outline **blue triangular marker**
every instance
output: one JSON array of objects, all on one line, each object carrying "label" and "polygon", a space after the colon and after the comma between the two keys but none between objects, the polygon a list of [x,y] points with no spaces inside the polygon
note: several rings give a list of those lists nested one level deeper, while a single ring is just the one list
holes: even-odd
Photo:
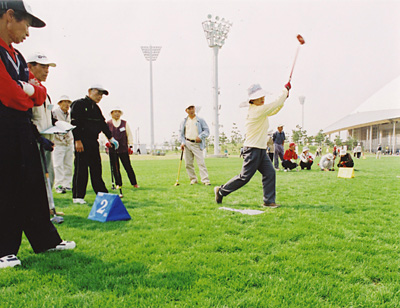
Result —
[{"label": "blue triangular marker", "polygon": [[106,193],[98,192],[97,196],[90,212],[88,218],[89,219],[102,222],[111,221],[126,220],[130,220],[131,218],[123,203],[118,195]]}]

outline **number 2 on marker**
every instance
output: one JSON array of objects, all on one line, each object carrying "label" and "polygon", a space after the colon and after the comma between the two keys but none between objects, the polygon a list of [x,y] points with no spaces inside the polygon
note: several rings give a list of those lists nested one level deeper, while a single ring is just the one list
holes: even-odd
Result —
[{"label": "number 2 on marker", "polygon": [[103,206],[96,211],[96,212],[102,214],[104,213],[106,206],[107,208],[108,202],[107,200],[102,200],[102,202],[100,204]]}]

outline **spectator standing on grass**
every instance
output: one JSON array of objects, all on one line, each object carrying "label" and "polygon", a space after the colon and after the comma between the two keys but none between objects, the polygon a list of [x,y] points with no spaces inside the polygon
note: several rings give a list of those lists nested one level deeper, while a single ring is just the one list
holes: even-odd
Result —
[{"label": "spectator standing on grass", "polygon": [[210,183],[208,172],[205,164],[203,152],[205,145],[205,140],[209,135],[209,129],[207,123],[201,118],[196,115],[196,110],[194,105],[188,104],[185,110],[188,115],[181,123],[180,130],[181,150],[184,151],[185,163],[186,168],[190,181],[191,186],[198,183],[194,165],[194,159],[196,159],[200,174],[201,182],[208,187]]},{"label": "spectator standing on grass", "polygon": [[225,184],[214,188],[215,199],[217,203],[222,203],[222,198],[237,190],[249,182],[257,170],[262,174],[263,196],[263,202],[262,206],[269,208],[276,208],[281,206],[275,203],[276,191],[275,187],[276,181],[276,173],[271,161],[268,156],[266,151],[269,125],[268,117],[273,115],[279,112],[288,96],[291,85],[288,81],[281,95],[274,102],[264,105],[266,93],[259,84],[252,85],[248,90],[248,98],[247,102],[248,108],[248,112],[245,124],[246,136],[244,144],[244,158],[241,173],[230,180]]},{"label": "spectator standing on grass", "polygon": [[29,84],[29,69],[23,56],[11,45],[22,43],[29,35],[29,27],[43,28],[46,23],[34,16],[29,6],[21,0],[13,1],[0,1],[0,139],[6,142],[6,146],[2,147],[0,155],[0,268],[13,267],[22,263],[17,257],[21,243],[23,231],[35,253],[39,253],[53,250],[72,249],[76,246],[74,242],[62,241],[56,229],[50,220],[48,199],[42,169],[41,161],[31,121],[31,108],[35,106],[41,106],[46,98],[46,89],[40,84]]},{"label": "spectator standing on grass", "polygon": [[298,166],[297,162],[298,156],[295,150],[296,146],[296,144],[292,142],[292,143],[289,144],[289,149],[286,150],[283,158],[284,158],[282,165],[284,169],[285,172],[289,171],[297,167]]},{"label": "spectator standing on grass", "polygon": [[382,148],[381,144],[378,144],[376,155],[376,159],[380,159],[381,158]]},{"label": "spectator standing on grass", "polygon": [[334,171],[334,157],[332,153],[325,154],[327,155],[322,156],[320,161],[319,164],[321,171]]},{"label": "spectator standing on grass", "polygon": [[75,150],[75,155],[73,181],[73,203],[86,204],[84,198],[86,194],[86,190],[88,179],[88,169],[90,169],[90,176],[93,189],[95,193],[102,192],[109,193],[102,178],[102,167],[98,141],[99,133],[103,132],[111,143],[118,149],[118,142],[112,137],[111,132],[98,105],[102,99],[103,95],[108,95],[109,93],[102,85],[94,85],[89,88],[87,97],[74,101],[71,105],[71,124],[76,126],[73,131]]},{"label": "spectator standing on grass", "polygon": [[[55,134],[54,138],[55,148],[53,154],[53,160],[55,179],[55,185],[57,193],[66,193],[66,191],[72,191],[71,187],[73,166],[73,153],[74,149],[73,142],[73,136],[71,131],[64,134]],[[53,117],[56,121],[63,121],[69,123],[71,122],[70,111],[69,113],[71,102],[68,96],[64,95],[59,98],[58,103],[58,107],[52,111]]]},{"label": "spectator standing on grass", "polygon": [[358,159],[360,159],[362,152],[362,148],[360,143],[358,143],[354,151],[355,153],[355,157]]},{"label": "spectator standing on grass", "polygon": [[310,152],[309,148],[306,146],[305,146],[302,151],[301,155],[300,156],[300,166],[302,170],[305,169],[310,170],[313,163],[314,158]]},{"label": "spectator standing on grass", "polygon": [[278,128],[277,126],[277,131],[273,134],[274,150],[274,160],[275,158],[274,165],[276,170],[279,171],[279,158],[283,163],[284,159],[283,157],[284,153],[284,143],[286,138],[283,129],[284,124],[279,124]]},{"label": "spectator standing on grass", "polygon": [[122,180],[119,161],[121,162],[128,176],[129,180],[131,184],[134,188],[139,188],[137,182],[135,173],[132,167],[129,155],[133,155],[133,136],[127,121],[121,119],[123,112],[120,107],[116,107],[111,110],[111,117],[113,118],[106,122],[111,132],[113,137],[118,141],[119,145],[118,149],[116,150],[108,144],[109,152],[110,162],[116,185],[122,188]]}]

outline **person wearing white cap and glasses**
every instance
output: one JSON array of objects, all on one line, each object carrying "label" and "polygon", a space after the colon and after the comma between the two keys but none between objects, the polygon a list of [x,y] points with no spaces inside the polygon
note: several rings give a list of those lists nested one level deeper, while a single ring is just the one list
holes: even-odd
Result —
[{"label": "person wearing white cap and glasses", "polygon": [[279,158],[283,163],[284,159],[284,143],[286,138],[283,129],[284,125],[283,124],[279,124],[277,128],[277,130],[278,131],[274,132],[272,139],[273,138],[275,148],[274,149],[274,159],[275,157],[274,165],[276,170],[279,171]]},{"label": "person wearing white cap and glasses", "polygon": [[[32,121],[37,130],[36,134],[38,139],[38,146],[43,146],[46,151],[44,151],[45,157],[45,162],[42,160],[42,164],[46,163],[51,187],[53,187],[54,179],[54,172],[52,156],[52,152],[54,148],[54,136],[50,134],[42,134],[43,131],[53,126],[54,122],[52,116],[52,110],[54,106],[51,102],[49,94],[48,93],[45,102],[40,106],[32,108]],[[35,85],[42,85],[43,82],[46,82],[49,72],[49,67],[56,67],[55,63],[49,60],[45,54],[41,52],[36,52],[27,57],[27,61],[30,74],[29,79],[29,83]],[[43,165],[43,171],[45,174],[45,169]]]},{"label": "person wearing white cap and glasses", "polygon": [[309,147],[305,146],[302,151],[301,155],[300,156],[300,166],[302,170],[305,169],[310,170],[312,165],[313,165],[314,158],[310,151]]},{"label": "person wearing white cap and glasses", "polygon": [[122,188],[122,177],[121,177],[119,161],[121,162],[127,174],[131,184],[135,188],[139,188],[137,181],[136,176],[131,164],[129,156],[133,154],[133,136],[127,121],[121,119],[123,112],[120,107],[115,107],[110,112],[112,119],[106,122],[113,136],[119,143],[119,148],[116,150],[108,145],[110,157],[110,162],[116,185]]},{"label": "person wearing white cap and glasses", "polygon": [[208,187],[210,183],[208,172],[205,164],[203,152],[205,145],[205,140],[209,135],[209,129],[207,124],[204,119],[201,118],[196,115],[196,108],[193,104],[188,104],[185,110],[188,115],[181,123],[180,128],[181,150],[184,151],[185,163],[186,168],[190,181],[191,185],[198,183],[194,165],[194,158],[195,158],[200,171],[201,182]]},{"label": "person wearing white cap and glasses", "polygon": [[[54,139],[55,147],[53,153],[53,162],[55,178],[56,193],[65,193],[72,190],[71,185],[72,181],[73,161],[73,154],[74,150],[73,141],[73,136],[71,131],[61,134],[55,134]],[[70,109],[71,101],[67,95],[63,95],[57,100],[58,108],[56,108],[52,111],[53,117],[56,121],[63,121],[69,123],[71,122]]]},{"label": "person wearing white cap and glasses", "polygon": [[321,157],[321,159],[319,163],[319,168],[320,166],[321,171],[334,171],[334,155],[331,153],[329,153]]},{"label": "person wearing white cap and glasses", "polygon": [[42,169],[39,151],[36,142],[36,138],[33,133],[31,119],[31,108],[35,106],[41,106],[46,98],[46,89],[41,85],[29,85],[29,69],[23,56],[12,45],[22,43],[29,35],[29,27],[44,27],[45,23],[34,15],[28,5],[22,0],[4,1],[0,0],[0,138],[5,143],[0,152],[0,268],[13,267],[22,263],[17,256],[24,232],[35,253],[55,250],[72,249],[77,245],[73,242],[62,241],[56,229],[50,220],[48,199]]},{"label": "person wearing white cap and glasses", "polygon": [[248,112],[245,124],[245,132],[246,138],[244,144],[243,158],[244,158],[242,169],[240,174],[234,177],[225,184],[214,188],[215,200],[218,203],[222,203],[223,196],[224,197],[240,188],[250,181],[257,170],[262,174],[263,196],[263,206],[267,208],[276,208],[280,206],[275,202],[276,194],[276,173],[271,161],[268,156],[266,150],[267,146],[269,122],[268,117],[276,114],[282,109],[291,89],[291,85],[289,81],[285,86],[281,95],[273,102],[264,105],[266,93],[259,84],[252,85],[248,90]]},{"label": "person wearing white cap and glasses", "polygon": [[84,198],[86,194],[86,190],[88,179],[88,169],[90,169],[90,175],[92,186],[96,194],[99,192],[109,193],[102,178],[102,167],[98,141],[99,133],[103,132],[114,147],[118,149],[119,144],[112,136],[111,132],[106,122],[101,110],[98,105],[102,99],[103,95],[108,95],[109,93],[102,85],[96,84],[89,88],[88,95],[84,98],[74,101],[71,105],[71,124],[75,126],[72,132],[74,137],[75,153],[73,181],[73,185],[72,190],[74,203],[85,204]]}]

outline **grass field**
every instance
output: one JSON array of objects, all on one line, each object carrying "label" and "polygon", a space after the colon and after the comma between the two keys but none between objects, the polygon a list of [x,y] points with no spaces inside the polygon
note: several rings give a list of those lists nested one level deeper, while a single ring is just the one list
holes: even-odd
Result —
[{"label": "grass field", "polygon": [[[181,173],[180,186],[174,187],[179,161],[179,155],[164,158],[142,159],[134,155],[133,164],[141,188],[135,190],[125,185],[123,201],[133,220],[103,223],[87,220],[95,196],[89,183],[86,199],[90,205],[73,205],[71,192],[64,195],[54,194],[57,207],[66,213],[65,223],[57,227],[63,239],[76,241],[77,247],[74,251],[52,252],[35,255],[25,237],[18,255],[23,266],[0,270],[0,307],[400,307],[400,268],[399,245],[400,215],[400,157],[385,157],[376,161],[372,156],[356,161],[355,179],[337,178],[337,172],[321,172],[316,165],[309,171],[277,173],[277,202],[282,204],[282,208],[265,210],[264,214],[252,216],[221,210],[214,200],[213,186],[189,185],[184,167]],[[240,209],[262,209],[261,175],[257,174],[244,188],[224,198],[222,206]],[[240,171],[242,159],[232,158],[206,158],[212,184],[223,184]],[[103,177],[110,188],[109,162],[104,161]]]}]

